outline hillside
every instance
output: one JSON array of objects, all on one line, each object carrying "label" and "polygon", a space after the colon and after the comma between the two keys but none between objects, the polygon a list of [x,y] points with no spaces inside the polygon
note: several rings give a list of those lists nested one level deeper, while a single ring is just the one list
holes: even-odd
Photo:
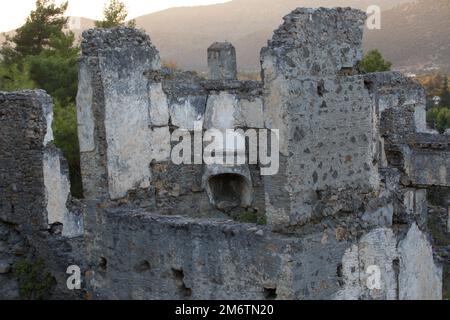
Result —
[{"label": "hillside", "polygon": [[[450,43],[449,39],[450,23],[450,0],[280,0],[234,0],[227,3],[205,6],[173,8],[136,18],[137,26],[147,31],[160,51],[163,60],[176,63],[184,69],[206,70],[206,48],[214,41],[230,41],[236,46],[238,58],[238,69],[254,71],[259,70],[259,53],[276,28],[282,23],[282,17],[297,7],[320,7],[349,6],[364,9],[373,4],[379,5],[382,10],[382,30],[366,31],[364,46],[366,50],[374,48],[380,49],[385,56],[394,63],[394,68],[406,71],[429,71],[435,68],[450,70]],[[80,25],[82,30],[93,26],[93,20],[82,19]],[[81,30],[75,30],[76,34],[80,34]]]},{"label": "hillside", "polygon": [[206,66],[206,48],[214,41],[230,41],[236,46],[238,58],[238,69],[257,70],[259,66],[259,54],[260,50],[271,36],[273,31],[282,23],[282,17],[297,7],[320,7],[350,6],[364,9],[373,4],[378,4],[384,11],[396,4],[408,2],[412,0],[401,0],[397,1],[387,0],[279,0],[234,0],[228,3],[199,7],[192,7],[174,8],[148,15],[143,16],[136,19],[137,25],[147,31],[160,50],[163,59],[177,62],[181,68],[205,70]]},{"label": "hillside", "polygon": [[415,3],[403,5],[383,12],[382,19],[382,30],[367,32],[365,40],[365,48],[380,48],[384,55],[389,59],[395,63],[396,68],[407,70],[416,70],[431,71],[437,68],[443,69],[450,73],[450,0],[420,0]]}]

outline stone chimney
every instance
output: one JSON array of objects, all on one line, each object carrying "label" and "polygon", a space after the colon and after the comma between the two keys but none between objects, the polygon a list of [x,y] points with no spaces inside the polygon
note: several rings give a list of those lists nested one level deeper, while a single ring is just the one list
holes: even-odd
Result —
[{"label": "stone chimney", "polygon": [[237,76],[236,52],[234,47],[231,43],[227,42],[214,42],[208,49],[208,58],[209,80],[235,80]]}]

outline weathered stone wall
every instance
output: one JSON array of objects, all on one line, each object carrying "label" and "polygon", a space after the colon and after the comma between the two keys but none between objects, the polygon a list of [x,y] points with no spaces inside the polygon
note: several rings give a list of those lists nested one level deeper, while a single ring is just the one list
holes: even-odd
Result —
[{"label": "weathered stone wall", "polygon": [[[417,103],[402,98],[411,91],[402,77],[395,74],[360,75],[356,67],[362,55],[361,43],[364,15],[359,11],[347,9],[297,9],[287,17],[262,53],[263,84],[224,79],[205,81],[192,74],[152,69],[147,74],[150,91],[149,111],[151,127],[192,130],[195,120],[203,124],[203,129],[252,128],[280,129],[281,169],[278,175],[261,179],[259,167],[250,168],[250,177],[246,169],[176,165],[166,162],[164,156],[152,163],[150,189],[155,191],[154,202],[145,190],[132,191],[133,202],[143,208],[121,207],[107,201],[100,206],[94,201],[89,203],[86,227],[89,266],[88,286],[94,298],[155,299],[159,298],[194,299],[343,299],[440,299],[442,290],[442,270],[435,263],[430,243],[425,235],[427,218],[426,191],[422,186],[405,184],[405,168],[395,163],[391,150],[398,150],[399,159],[405,159],[409,137],[425,132],[420,87],[415,87]],[[214,187],[205,185],[205,175],[235,171],[252,184],[254,195],[253,208],[263,208],[268,220],[266,225],[244,224],[230,221],[233,211],[225,215],[214,212],[215,199],[206,197]],[[381,276],[380,289],[369,289],[370,266],[380,267]],[[400,112],[409,123],[390,131]],[[389,100],[394,95],[402,96],[396,104]],[[387,116],[386,110],[397,112],[397,116]]]},{"label": "weathered stone wall", "polygon": [[39,260],[45,261],[46,268],[56,281],[55,286],[48,293],[48,297],[70,298],[78,296],[68,291],[65,285],[65,270],[71,264],[81,264],[83,257],[81,244],[83,240],[79,236],[83,234],[83,219],[79,211],[70,209],[69,203],[70,199],[67,167],[59,151],[52,145],[53,137],[51,127],[53,115],[51,98],[44,91],[22,91],[24,92],[0,93],[0,266],[0,299],[17,299],[21,294],[17,272],[18,264],[25,261],[33,265]]},{"label": "weathered stone wall", "polygon": [[[149,169],[151,132],[149,128],[148,86],[143,72],[160,68],[160,62],[158,54],[146,35],[131,29],[123,28],[114,32],[108,29],[90,30],[84,33],[83,47],[83,55],[80,61],[80,77],[83,84],[80,88],[78,98],[79,122],[83,124],[86,117],[86,124],[81,126],[79,136],[82,148],[82,169],[85,173],[84,189],[89,197],[98,197],[105,196],[106,189],[112,200],[125,197],[128,190],[139,188],[148,188],[151,178]],[[91,88],[85,91],[84,88],[90,84]]]},{"label": "weathered stone wall", "polygon": [[328,10],[323,9],[298,9],[284,18],[284,23],[275,32],[267,47],[262,50],[261,55],[263,74],[265,103],[264,108],[267,128],[280,129],[280,148],[283,161],[282,169],[279,174],[265,179],[268,205],[267,212],[268,218],[273,224],[292,225],[308,222],[314,215],[314,205],[318,200],[318,193],[333,190],[348,191],[350,196],[356,197],[376,191],[379,187],[378,168],[376,160],[376,119],[375,108],[368,90],[365,85],[363,76],[357,74],[356,66],[362,55],[362,32],[365,16],[361,11],[347,9]]},{"label": "weathered stone wall", "polygon": [[[223,77],[214,81],[207,81],[192,74],[160,69],[160,57],[147,35],[139,31],[127,28],[117,28],[106,30],[89,30],[84,33],[83,52],[79,67],[78,116],[84,191],[87,199],[102,199],[128,203],[166,214],[180,214],[178,208],[183,208],[183,215],[206,217],[227,217],[220,208],[211,205],[211,199],[205,191],[204,174],[209,170],[200,165],[190,165],[176,166],[171,163],[171,150],[180,141],[171,141],[171,135],[176,131],[186,132],[194,148],[195,140],[188,131],[193,131],[195,122],[200,123],[200,134],[211,128],[225,129],[263,127],[262,105],[260,84],[252,81],[243,82]],[[250,179],[255,191],[251,201],[246,201],[246,207],[259,207],[260,215],[264,215],[264,194],[258,175],[259,169],[254,167],[245,169],[256,179]],[[248,209],[237,206],[230,211],[228,216],[235,216]]]},{"label": "weathered stone wall", "polygon": [[[434,251],[437,260],[444,264],[444,290],[448,293],[449,280],[448,271],[450,267],[447,257],[448,243],[444,240],[448,235],[442,235],[442,226],[436,225],[437,215],[440,209],[436,210],[427,202],[427,196],[433,196],[437,189],[442,189],[441,194],[447,199],[440,204],[446,209],[450,193],[444,190],[449,182],[449,174],[450,164],[448,160],[449,154],[450,138],[446,135],[439,135],[435,132],[426,128],[425,101],[425,91],[418,83],[396,72],[387,72],[366,75],[366,79],[375,99],[380,120],[380,164],[383,168],[384,173],[388,172],[393,173],[399,181],[394,188],[397,201],[393,202],[397,209],[393,220],[400,226],[414,222],[418,224],[421,230],[427,230],[432,236]],[[407,293],[405,297],[409,297]]]},{"label": "weathered stone wall", "polygon": [[[261,53],[263,82],[237,81],[234,76],[214,71],[214,80],[206,80],[191,72],[174,71],[160,67],[159,54],[147,35],[132,28],[95,29],[84,32],[79,67],[79,90],[77,100],[81,161],[85,199],[75,202],[70,196],[64,159],[53,145],[51,99],[42,90],[0,95],[0,298],[17,298],[19,286],[13,271],[17,260],[43,258],[56,281],[53,297],[80,298],[83,291],[69,292],[66,286],[66,268],[73,264],[81,266],[87,297],[95,299],[442,299],[442,272],[429,238],[428,223],[427,188],[449,186],[448,135],[438,135],[425,129],[423,89],[398,73],[361,74],[357,67],[362,55],[361,41],[365,16],[361,11],[347,9],[297,9],[289,14]],[[172,141],[171,136],[176,131],[194,147],[196,137],[191,132],[200,124],[201,135],[208,129],[280,129],[280,171],[277,175],[262,177],[260,165],[178,165],[171,162],[171,150],[180,141]],[[231,50],[225,58],[211,55],[211,66],[233,72],[235,59]],[[380,278],[375,288],[372,276],[378,270]],[[241,144],[236,151],[249,153]],[[238,189],[237,200],[229,195]]]},{"label": "weathered stone wall", "polygon": [[[315,299],[440,299],[442,290],[442,272],[433,262],[432,247],[414,224],[409,230],[406,238],[396,236],[390,227],[377,227],[375,222],[362,222],[358,216],[326,219],[316,226],[310,226],[294,234],[285,235],[272,232],[270,227],[236,223],[222,220],[200,220],[152,215],[142,211],[100,210],[93,208],[89,213],[89,219],[101,221],[103,225],[88,222],[87,235],[88,244],[96,244],[89,249],[88,285],[95,299]],[[381,266],[381,287],[377,290],[369,290],[367,284],[370,276],[367,272],[369,266]],[[360,239],[362,231],[368,230]],[[417,252],[411,248],[421,248]]]},{"label": "weathered stone wall", "polygon": [[227,42],[220,43],[216,42],[209,47],[207,52],[208,58],[209,80],[220,80],[222,79],[233,80],[237,79],[237,72],[236,51],[234,47],[231,43]]},{"label": "weathered stone wall", "polygon": [[[89,219],[102,221],[102,226],[88,223],[93,229],[87,229],[88,242],[97,244],[91,250],[90,264],[94,268],[88,271],[91,288],[95,298],[150,299],[330,299],[339,288],[339,276],[337,272],[345,251],[357,234],[357,226],[353,224],[353,230],[345,234],[338,229],[328,228],[327,223],[322,224],[295,235],[285,235],[274,233],[266,226],[258,226],[250,224],[239,224],[223,220],[197,220],[178,217],[172,218],[149,214],[141,211],[127,212],[120,210],[107,210],[103,211],[92,208]],[[350,230],[352,222],[349,218],[347,222]],[[117,256],[117,251],[124,253]]]}]

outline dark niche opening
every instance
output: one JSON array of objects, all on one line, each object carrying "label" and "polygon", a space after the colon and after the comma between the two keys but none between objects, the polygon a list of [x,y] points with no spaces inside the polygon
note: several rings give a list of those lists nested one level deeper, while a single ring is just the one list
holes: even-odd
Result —
[{"label": "dark niche opening", "polygon": [[218,209],[225,212],[228,212],[235,208],[242,206],[246,206],[248,202],[248,198],[251,198],[251,194],[250,187],[246,178],[242,175],[230,173],[216,175],[211,177],[208,182],[213,202]]},{"label": "dark niche opening", "polygon": [[187,298],[192,296],[192,289],[187,287],[184,281],[185,275],[184,276],[184,271],[181,269],[176,269],[172,268],[172,272],[177,286],[183,298]]},{"label": "dark niche opening", "polygon": [[277,298],[277,288],[264,288],[264,298],[267,300],[276,300]]}]

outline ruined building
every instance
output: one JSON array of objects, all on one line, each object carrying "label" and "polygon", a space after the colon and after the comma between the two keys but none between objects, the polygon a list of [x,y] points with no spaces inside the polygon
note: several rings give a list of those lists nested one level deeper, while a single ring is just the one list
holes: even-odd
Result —
[{"label": "ruined building", "polygon": [[[261,53],[262,81],[237,81],[235,50],[230,43],[215,43],[208,50],[209,80],[192,73],[161,68],[159,53],[146,34],[132,28],[94,29],[83,32],[82,53],[79,61],[78,124],[84,199],[76,200],[71,197],[65,160],[52,143],[52,100],[43,90],[0,93],[0,298],[18,298],[21,282],[14,270],[15,262],[45,260],[45,270],[53,279],[49,290],[54,298],[125,299],[442,299],[443,266],[434,254],[427,227],[427,188],[450,186],[450,136],[429,131],[425,125],[425,90],[413,81],[396,72],[362,74],[357,67],[362,57],[362,41],[365,13],[352,9],[299,9],[288,15]],[[174,164],[170,154],[178,142],[171,138],[176,130],[195,145],[194,129],[202,131],[217,129],[279,129],[279,169],[275,175],[261,175],[262,164]],[[82,290],[68,290],[66,269],[72,265],[80,266],[82,273]],[[237,151],[248,155],[248,147],[240,145]],[[192,158],[202,153],[194,145]]]}]

